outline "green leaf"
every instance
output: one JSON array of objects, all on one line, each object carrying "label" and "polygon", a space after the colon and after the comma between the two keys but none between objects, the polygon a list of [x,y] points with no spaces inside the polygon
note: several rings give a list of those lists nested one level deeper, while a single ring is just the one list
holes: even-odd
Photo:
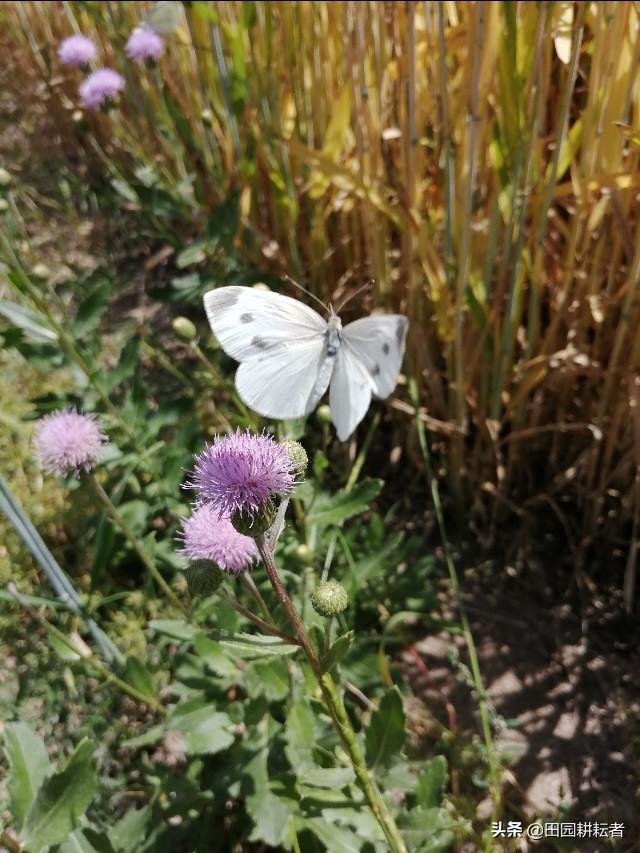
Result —
[{"label": "green leaf", "polygon": [[354,782],[355,778],[354,771],[350,768],[315,768],[299,775],[299,779],[300,783],[314,787],[335,789],[343,787]]},{"label": "green leaf", "polygon": [[0,302],[0,314],[10,321],[13,325],[20,329],[25,335],[33,341],[39,343],[49,343],[57,340],[57,336],[53,330],[49,327],[47,319],[44,315],[10,301],[2,299]]},{"label": "green leaf", "polygon": [[212,754],[224,750],[234,742],[233,724],[228,714],[215,711],[214,706],[208,705],[183,714],[175,714],[167,724],[168,729],[179,732],[183,737],[185,753],[193,755]]},{"label": "green leaf", "polygon": [[310,706],[306,700],[301,700],[291,705],[287,716],[284,735],[286,741],[285,752],[286,756],[293,770],[297,773],[315,768],[316,764],[313,758],[313,750],[317,734],[316,718]]},{"label": "green leaf", "polygon": [[114,849],[123,853],[131,853],[140,849],[147,833],[147,826],[152,815],[152,808],[148,805],[140,809],[133,809],[129,811],[109,829],[108,834],[109,839]]},{"label": "green leaf", "polygon": [[93,763],[94,744],[85,737],[79,744],[63,768],[44,780],[28,813],[21,834],[21,840],[25,847],[34,853],[42,849],[65,841],[71,832],[75,829],[93,797],[96,786],[96,775]]},{"label": "green leaf", "polygon": [[139,499],[133,499],[123,503],[117,508],[125,522],[136,534],[140,535],[145,531],[147,523],[147,516],[149,511],[149,507],[146,501]]},{"label": "green leaf", "polygon": [[306,828],[310,829],[320,840],[331,853],[360,853],[363,843],[363,839],[349,830],[338,826],[334,823],[330,823],[321,817],[314,817],[297,822],[296,827],[301,829]]},{"label": "green leaf", "polygon": [[[383,570],[387,565],[395,551],[398,549],[404,538],[404,532],[399,532],[388,537],[382,547],[376,549],[370,554],[357,561],[354,566],[350,569],[349,577],[355,581],[360,586],[373,577],[381,574]],[[398,561],[396,557],[396,565]]]},{"label": "green leaf", "polygon": [[[72,645],[70,645],[55,634],[50,634],[48,638],[49,644],[51,647],[61,660],[67,663],[75,662],[81,659],[80,653],[72,648]],[[68,637],[69,643],[73,644],[73,640]]]},{"label": "green leaf", "polygon": [[232,651],[235,655],[248,658],[253,657],[289,655],[299,650],[299,646],[287,643],[276,637],[264,635],[241,633],[226,635],[220,634],[216,638],[220,645]]},{"label": "green leaf", "polygon": [[319,495],[310,510],[307,520],[309,525],[315,525],[321,527],[333,524],[337,525],[349,518],[362,513],[380,492],[383,486],[383,481],[379,479],[368,479],[360,482],[349,492],[342,491],[331,497],[324,494]]},{"label": "green leaf", "polygon": [[73,326],[76,337],[81,338],[94,331],[99,325],[108,303],[111,290],[109,282],[105,281],[100,281],[90,294],[80,303],[76,316],[73,322]]},{"label": "green leaf", "polygon": [[20,722],[6,723],[4,730],[5,750],[10,769],[10,773],[7,786],[10,798],[11,810],[17,825],[21,825],[28,810],[35,798],[37,791],[45,777],[50,772],[50,762],[42,740],[26,723]]},{"label": "green leaf", "polygon": [[424,851],[424,853],[444,853],[450,849],[455,839],[453,830],[455,826],[448,812],[441,808],[416,808],[403,815],[399,822],[399,827],[408,848],[412,851]]},{"label": "green leaf", "polygon": [[133,749],[150,745],[160,740],[166,734],[166,727],[161,724],[150,727],[146,732],[127,740],[122,743],[124,747]]},{"label": "green leaf", "polygon": [[366,731],[365,739],[367,763],[372,768],[386,764],[403,747],[405,736],[405,718],[402,697],[398,688],[394,686],[385,693],[378,708],[372,715],[370,723]]},{"label": "green leaf", "polygon": [[[63,844],[58,849],[58,853],[112,853],[113,849],[109,842],[108,837],[95,832],[91,833],[93,837],[91,840],[86,836],[91,830],[76,830],[71,833]],[[93,843],[95,838],[97,845]]]},{"label": "green leaf", "polygon": [[106,386],[106,390],[110,392],[123,382],[131,378],[139,364],[139,337],[134,334],[126,343],[121,351],[118,363],[114,369],[106,373],[104,383]]},{"label": "green leaf", "polygon": [[290,813],[289,809],[285,802],[277,797],[267,788],[262,788],[253,794],[249,795],[246,800],[249,813],[254,822],[254,827],[248,841],[262,841],[273,847],[279,847],[287,833]]},{"label": "green leaf", "polygon": [[186,641],[194,639],[199,633],[198,629],[182,620],[150,620],[149,627],[158,633],[176,640]]},{"label": "green leaf", "polygon": [[247,688],[249,695],[255,697],[262,693],[271,701],[278,701],[283,699],[288,695],[290,686],[288,671],[281,657],[268,660],[261,660],[250,663],[244,671]]},{"label": "green leaf", "polygon": [[189,266],[203,262],[206,258],[206,254],[209,247],[207,240],[198,240],[188,246],[179,253],[176,259],[176,264],[179,269],[183,269]]},{"label": "green leaf", "polygon": [[128,656],[126,663],[126,680],[143,695],[150,699],[156,699],[156,689],[153,676],[144,663],[134,656]]},{"label": "green leaf", "polygon": [[352,629],[345,634],[339,637],[334,641],[326,654],[322,658],[321,662],[322,670],[326,672],[330,671],[348,652],[353,642],[355,634]]},{"label": "green leaf", "polygon": [[238,667],[223,649],[219,643],[209,638],[202,634],[195,637],[194,648],[198,656],[206,665],[210,669],[218,675],[224,678],[236,678],[239,673]]},{"label": "green leaf", "polygon": [[446,757],[439,755],[427,762],[419,778],[416,790],[416,796],[419,806],[426,808],[436,807],[441,805],[447,783],[448,771]]}]

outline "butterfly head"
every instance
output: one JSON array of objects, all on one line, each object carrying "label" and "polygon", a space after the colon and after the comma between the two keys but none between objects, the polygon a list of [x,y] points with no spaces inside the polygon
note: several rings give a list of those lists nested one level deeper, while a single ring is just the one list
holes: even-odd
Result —
[{"label": "butterfly head", "polygon": [[337,332],[341,331],[342,327],[341,319],[336,313],[332,306],[330,306],[330,315],[327,321],[328,327],[331,332]]},{"label": "butterfly head", "polygon": [[342,329],[342,324],[340,318],[330,305],[330,315],[327,321],[327,355],[331,357],[336,356],[341,343],[340,333]]}]

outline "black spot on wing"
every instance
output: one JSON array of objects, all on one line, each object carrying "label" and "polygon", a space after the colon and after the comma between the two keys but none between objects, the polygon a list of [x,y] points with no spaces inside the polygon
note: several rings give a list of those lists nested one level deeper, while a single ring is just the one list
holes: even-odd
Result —
[{"label": "black spot on wing", "polygon": [[370,373],[372,377],[377,377],[380,373],[380,367],[376,362],[370,370]]},{"label": "black spot on wing", "polygon": [[212,292],[212,301],[214,302],[216,311],[222,312],[230,308],[235,305],[239,298],[239,293],[234,287],[224,287],[220,289]]},{"label": "black spot on wing", "polygon": [[383,345],[383,353],[386,355],[388,355],[390,351],[390,347],[389,347],[388,343],[385,342]]},{"label": "black spot on wing", "polygon": [[254,317],[252,314],[247,312],[240,315],[240,321],[245,324],[247,324],[254,321]]},{"label": "black spot on wing", "polygon": [[266,350],[273,347],[276,344],[258,336],[254,336],[251,341],[252,345],[261,350]]}]

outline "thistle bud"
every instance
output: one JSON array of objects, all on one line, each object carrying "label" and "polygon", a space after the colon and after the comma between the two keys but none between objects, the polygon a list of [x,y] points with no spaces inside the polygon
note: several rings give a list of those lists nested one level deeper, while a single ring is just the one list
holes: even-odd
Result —
[{"label": "thistle bud", "polygon": [[38,263],[32,268],[31,272],[32,276],[37,279],[42,281],[46,281],[50,276],[50,271],[48,267],[43,263]]},{"label": "thistle bud", "polygon": [[211,110],[206,108],[201,111],[201,119],[204,124],[210,127],[213,123],[213,114]]},{"label": "thistle bud", "polygon": [[313,553],[309,546],[303,543],[301,543],[296,547],[295,551],[295,555],[297,559],[306,564],[311,564],[313,560]]},{"label": "thistle bud", "polygon": [[197,560],[190,563],[185,570],[185,574],[188,586],[191,593],[194,597],[203,597],[211,595],[216,592],[223,580],[224,576],[223,572],[211,560]]},{"label": "thistle bud", "polygon": [[270,500],[261,505],[253,515],[237,510],[231,515],[231,522],[236,531],[244,535],[255,539],[269,530],[275,521],[276,515],[276,509],[272,501]]},{"label": "thistle bud", "polygon": [[185,341],[189,341],[194,340],[197,336],[197,330],[193,322],[184,316],[179,316],[174,319],[172,325],[173,330],[177,337]]},{"label": "thistle bud", "polygon": [[7,187],[12,181],[12,176],[10,172],[4,168],[0,168],[0,187]]},{"label": "thistle bud", "polygon": [[331,422],[331,413],[329,405],[325,404],[319,406],[316,412],[316,418],[320,424],[329,425]]},{"label": "thistle bud", "polygon": [[298,477],[304,476],[308,463],[308,456],[303,446],[297,441],[290,439],[286,439],[280,442],[286,451],[292,464],[293,470]]},{"label": "thistle bud", "polygon": [[9,204],[7,200],[2,198],[0,198],[0,213],[6,212],[9,208]]},{"label": "thistle bud", "polygon": [[348,604],[348,599],[347,592],[341,584],[334,580],[330,580],[319,585],[311,595],[311,602],[314,609],[317,613],[325,617],[330,617],[339,614],[347,608]]}]

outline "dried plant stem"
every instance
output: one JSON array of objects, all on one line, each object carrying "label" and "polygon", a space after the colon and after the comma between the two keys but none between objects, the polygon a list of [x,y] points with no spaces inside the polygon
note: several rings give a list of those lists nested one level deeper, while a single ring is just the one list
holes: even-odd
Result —
[{"label": "dried plant stem", "polygon": [[105,509],[108,515],[120,529],[142,562],[156,582],[174,605],[184,612],[187,612],[187,608],[180,600],[164,578],[143,545],[124,519],[93,474],[89,474],[87,478],[96,496]]},{"label": "dried plant stem", "polygon": [[366,765],[363,754],[335,683],[329,672],[323,672],[318,653],[279,575],[271,548],[264,536],[258,536],[255,541],[271,584],[278,600],[287,616],[314,672],[326,704],[350,760],[360,787],[386,836],[390,850],[394,853],[407,853],[407,849],[397,827],[396,823]]}]

